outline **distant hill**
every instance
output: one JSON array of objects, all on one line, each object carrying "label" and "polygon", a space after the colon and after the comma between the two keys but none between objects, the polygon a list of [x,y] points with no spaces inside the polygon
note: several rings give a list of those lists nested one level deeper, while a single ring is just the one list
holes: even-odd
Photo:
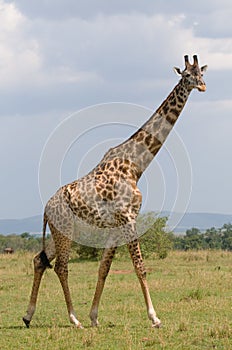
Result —
[{"label": "distant hill", "polygon": [[41,214],[36,216],[20,219],[0,219],[0,234],[12,234],[10,233],[20,234],[25,232],[36,233],[42,232],[42,218]]},{"label": "distant hill", "polygon": [[[175,229],[175,232],[184,232],[188,229],[194,227],[198,228],[203,231],[209,228],[213,227],[218,228],[222,227],[226,223],[232,223],[232,215],[219,214],[205,213],[185,213]],[[31,217],[22,219],[0,219],[0,233],[5,235],[13,233],[18,234],[25,232],[34,233],[41,233],[43,220],[41,215]],[[171,212],[162,212],[159,216],[169,216]]]},{"label": "distant hill", "polygon": [[181,220],[178,224],[174,231],[177,232],[184,232],[188,229],[194,227],[198,228],[202,231],[206,231],[205,230],[213,227],[218,228],[222,227],[224,224],[228,223],[232,223],[232,215],[221,214],[207,213],[185,213]]}]

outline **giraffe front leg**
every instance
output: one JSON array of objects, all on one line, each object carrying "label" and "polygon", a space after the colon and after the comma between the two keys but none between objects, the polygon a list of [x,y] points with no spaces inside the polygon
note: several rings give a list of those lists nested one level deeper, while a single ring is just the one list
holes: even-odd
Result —
[{"label": "giraffe front leg", "polygon": [[98,275],[98,279],[94,297],[93,300],[92,305],[89,316],[90,316],[91,322],[91,326],[94,327],[99,325],[98,318],[98,309],[100,300],[103,290],[106,278],[110,269],[111,264],[116,251],[116,247],[111,247],[113,248],[107,248],[104,250],[102,258],[100,264]]},{"label": "giraffe front leg", "polygon": [[142,257],[138,240],[136,240],[128,244],[128,247],[134,267],[141,286],[145,301],[147,309],[148,317],[152,322],[152,327],[159,328],[161,327],[161,322],[157,316],[154,308],[152,303],[146,278],[146,273],[142,258]]}]

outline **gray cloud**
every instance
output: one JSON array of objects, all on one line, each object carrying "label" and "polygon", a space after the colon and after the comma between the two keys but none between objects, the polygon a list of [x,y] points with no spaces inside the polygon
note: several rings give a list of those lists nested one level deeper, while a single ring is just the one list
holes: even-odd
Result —
[{"label": "gray cloud", "polygon": [[51,1],[42,0],[38,3],[36,0],[32,0],[29,2],[26,0],[19,0],[15,1],[8,1],[15,3],[19,9],[29,17],[34,19],[35,18],[57,19],[74,17],[85,18],[85,19],[92,18],[100,14],[111,15],[141,13],[148,15],[160,13],[166,14],[185,13],[197,15],[205,14],[209,14],[214,11],[218,11],[219,9],[230,9],[231,5],[230,0],[221,0],[219,5],[217,0],[195,1],[189,2],[183,1],[179,1],[176,3],[170,0],[164,2],[160,0],[155,1],[151,0],[146,0],[145,4],[139,0],[126,0],[128,1],[119,0],[116,2],[110,2],[106,0],[100,0],[97,2],[93,0],[88,0],[84,2],[73,0],[69,0],[68,6],[66,1],[62,0],[49,0]]}]

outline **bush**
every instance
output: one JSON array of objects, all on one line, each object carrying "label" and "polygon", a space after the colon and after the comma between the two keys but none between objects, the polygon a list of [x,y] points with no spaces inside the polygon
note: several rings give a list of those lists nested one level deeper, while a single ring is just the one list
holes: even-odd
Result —
[{"label": "bush", "polygon": [[142,216],[142,220],[146,222],[146,226],[150,221],[151,225],[140,240],[141,250],[144,257],[148,257],[154,253],[159,259],[163,259],[167,257],[169,251],[173,246],[173,234],[167,230],[167,217],[163,217],[157,218],[154,217],[154,213],[147,213]]},{"label": "bush", "polygon": [[83,245],[77,243],[73,243],[73,249],[74,249],[76,253],[78,258],[84,260],[99,260],[101,257],[103,249],[99,248],[91,247]]},{"label": "bush", "polygon": [[5,236],[4,235],[0,235],[0,252],[3,252],[5,248],[10,247],[14,249],[14,251],[29,251],[36,252],[42,249],[42,239],[43,238],[32,235],[26,232],[19,235],[13,234]]},{"label": "bush", "polygon": [[[167,257],[168,251],[172,248],[173,234],[166,231],[166,227],[167,219],[166,217],[157,218],[154,213],[147,213],[139,216],[138,218],[137,225],[140,233],[145,232],[140,238],[140,244],[143,257],[148,257],[155,253],[159,259],[163,259]],[[75,243],[73,245],[73,249],[77,254],[78,258],[83,259],[90,259],[97,260],[101,258],[102,253],[103,249],[100,249],[93,247],[86,246]],[[123,257],[129,257],[127,246],[125,245],[118,247],[116,256]]]}]

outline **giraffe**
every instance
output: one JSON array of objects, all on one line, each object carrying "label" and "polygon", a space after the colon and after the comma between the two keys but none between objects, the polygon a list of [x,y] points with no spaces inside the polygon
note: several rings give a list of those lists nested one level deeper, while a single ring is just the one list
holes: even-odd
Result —
[{"label": "giraffe", "polygon": [[[184,55],[185,65],[184,70],[174,67],[175,72],[181,76],[180,80],[158,109],[153,113],[149,120],[124,142],[117,146],[108,150],[98,165],[85,176],[69,184],[63,186],[50,198],[45,207],[43,229],[43,250],[34,257],[34,279],[29,303],[26,315],[22,318],[28,329],[35,310],[38,292],[42,276],[47,267],[51,267],[51,261],[56,257],[54,269],[62,286],[70,320],[77,328],[83,328],[74,311],[68,284],[68,262],[71,243],[74,236],[87,232],[95,232],[95,236],[99,237],[104,232],[104,249],[99,268],[96,288],[90,312],[91,326],[98,326],[98,307],[108,273],[117,248],[121,243],[126,243],[144,296],[148,317],[151,321],[153,327],[160,328],[161,322],[157,316],[152,303],[146,278],[146,271],[142,258],[136,226],[136,219],[142,203],[142,196],[137,186],[138,181],[145,170],[160,149],[178,118],[191,92],[194,88],[205,92],[206,86],[202,77],[207,66],[199,67],[197,55],[193,55],[193,65],[189,61],[189,57]],[[46,246],[45,242],[46,224],[49,225],[52,239]]]}]

